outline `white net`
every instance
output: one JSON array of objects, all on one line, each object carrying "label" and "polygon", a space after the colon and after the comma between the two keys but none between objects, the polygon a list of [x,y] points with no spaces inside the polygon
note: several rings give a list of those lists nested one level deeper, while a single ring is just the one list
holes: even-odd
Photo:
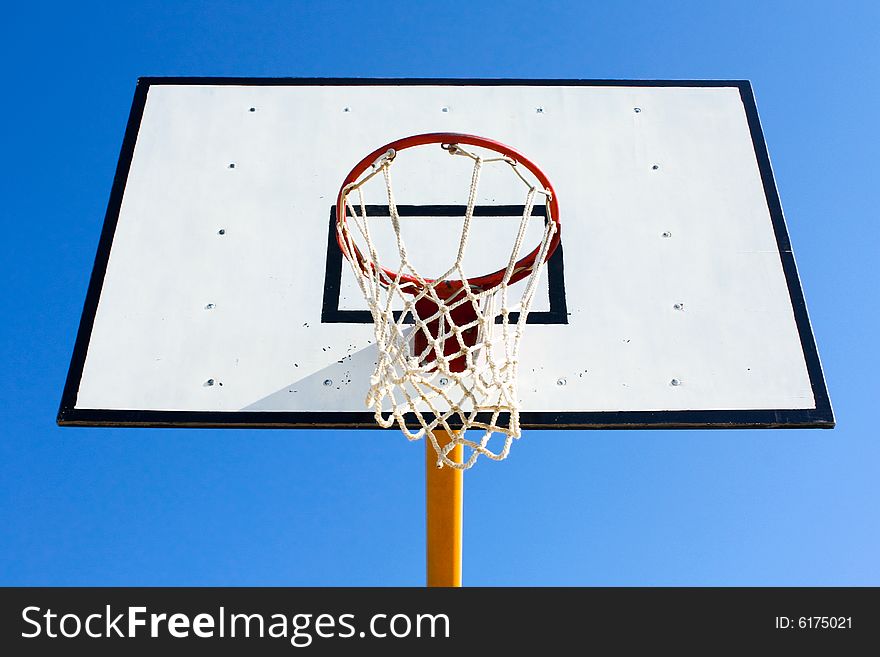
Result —
[{"label": "white net", "polygon": [[[438,456],[438,466],[469,469],[481,454],[497,461],[507,457],[512,440],[520,437],[517,379],[519,346],[541,270],[558,227],[550,215],[550,192],[530,183],[509,156],[482,157],[455,144],[442,144],[449,153],[473,159],[470,188],[457,252],[449,269],[432,280],[423,276],[409,259],[392,187],[391,167],[397,153],[390,149],[373,164],[373,169],[343,189],[340,196],[345,218],[337,223],[340,244],[372,314],[379,355],[365,404],[374,410],[377,423],[386,429],[396,423],[409,440],[429,439]],[[523,210],[507,265],[483,288],[467,285],[462,263],[468,244],[482,168],[487,164],[508,167],[527,187]],[[394,271],[384,267],[369,225],[363,186],[381,173],[384,178],[390,221],[395,243]],[[546,209],[543,233],[534,258],[522,259],[523,244],[536,199],[542,195]],[[462,463],[451,459],[449,453],[459,444],[465,446]],[[447,431],[449,442],[438,440],[434,432]],[[510,293],[513,282],[522,281],[516,294]]]}]

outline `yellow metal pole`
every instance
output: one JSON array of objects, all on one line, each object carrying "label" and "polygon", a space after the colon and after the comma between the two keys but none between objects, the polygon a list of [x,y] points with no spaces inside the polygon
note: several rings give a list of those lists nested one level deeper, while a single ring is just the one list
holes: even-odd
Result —
[{"label": "yellow metal pole", "polygon": [[[462,568],[462,517],[463,495],[463,470],[446,466],[441,468],[437,468],[437,455],[430,441],[425,438],[426,452],[427,586],[432,587],[460,587]],[[449,454],[450,459],[460,463],[463,455],[463,448],[459,444]],[[451,437],[445,432],[435,430],[435,436],[441,445],[448,443]]]}]

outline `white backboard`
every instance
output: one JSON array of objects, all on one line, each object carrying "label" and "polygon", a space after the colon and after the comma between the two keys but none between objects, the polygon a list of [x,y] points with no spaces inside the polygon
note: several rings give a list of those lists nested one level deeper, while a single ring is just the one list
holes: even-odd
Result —
[{"label": "white backboard", "polygon": [[[333,237],[332,214],[338,187],[353,164],[380,145],[408,135],[442,131],[470,133],[502,141],[536,161],[552,181],[559,199],[563,243],[547,267],[522,345],[520,393],[524,428],[833,426],[833,417],[750,85],[739,81],[604,81],[197,79],[153,78],[139,80],[59,415],[61,424],[160,426],[376,426],[363,401],[375,356],[370,317]],[[463,212],[467,176],[440,165],[426,173],[401,167],[397,200],[414,227],[411,242],[427,254],[449,248],[438,236]],[[478,242],[470,263],[477,270],[521,208],[501,197],[509,190],[488,180],[476,213]],[[382,222],[382,205],[375,203],[376,222]]]}]

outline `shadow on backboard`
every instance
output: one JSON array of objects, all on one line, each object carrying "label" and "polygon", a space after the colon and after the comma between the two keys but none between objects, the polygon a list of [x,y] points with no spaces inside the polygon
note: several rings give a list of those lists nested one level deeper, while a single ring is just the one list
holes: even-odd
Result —
[{"label": "shadow on backboard", "polygon": [[[378,349],[374,343],[364,348],[351,352],[329,365],[313,373],[293,381],[282,388],[256,401],[241,410],[249,411],[335,411],[348,410],[367,411],[364,401],[369,384],[369,378],[377,363]],[[295,368],[291,368],[292,374],[296,374]]]}]

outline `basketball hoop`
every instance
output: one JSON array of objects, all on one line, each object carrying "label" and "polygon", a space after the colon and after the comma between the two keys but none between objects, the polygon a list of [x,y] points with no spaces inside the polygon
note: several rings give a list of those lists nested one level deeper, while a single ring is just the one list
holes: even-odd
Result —
[{"label": "basketball hoop", "polygon": [[[350,265],[372,314],[379,354],[366,402],[374,411],[378,425],[387,428],[396,423],[410,441],[428,437],[437,453],[438,464],[463,469],[470,468],[481,454],[498,461],[506,457],[512,440],[520,437],[517,385],[518,349],[541,269],[560,242],[559,206],[548,177],[530,160],[508,146],[483,137],[452,133],[433,133],[407,137],[382,146],[362,159],[344,179],[336,203],[337,242]],[[392,187],[390,169],[398,154],[405,149],[438,144],[451,155],[470,158],[474,164],[458,250],[452,266],[436,279],[422,276],[408,257]],[[481,169],[490,164],[507,166],[527,189],[518,231],[506,266],[489,274],[466,278],[462,265],[475,208]],[[368,225],[363,185],[382,174],[400,265],[394,270],[383,267]],[[538,196],[543,196],[545,208],[544,228],[540,243],[520,258],[526,231]],[[447,454],[460,444],[471,450],[461,464],[449,458]],[[507,296],[512,285],[521,281],[525,284],[518,301],[511,303]],[[487,445],[495,433],[504,435],[504,448],[493,452]],[[453,439],[442,446],[433,434],[436,429],[446,431]],[[420,428],[413,433],[407,425],[407,415],[416,419]],[[473,147],[493,152],[492,157],[484,157],[468,150]],[[483,431],[480,440],[469,439],[467,430]],[[536,182],[529,182],[521,169],[528,171]],[[520,313],[515,323],[510,321],[511,312]],[[355,205],[350,198],[355,191],[359,201]]]}]

